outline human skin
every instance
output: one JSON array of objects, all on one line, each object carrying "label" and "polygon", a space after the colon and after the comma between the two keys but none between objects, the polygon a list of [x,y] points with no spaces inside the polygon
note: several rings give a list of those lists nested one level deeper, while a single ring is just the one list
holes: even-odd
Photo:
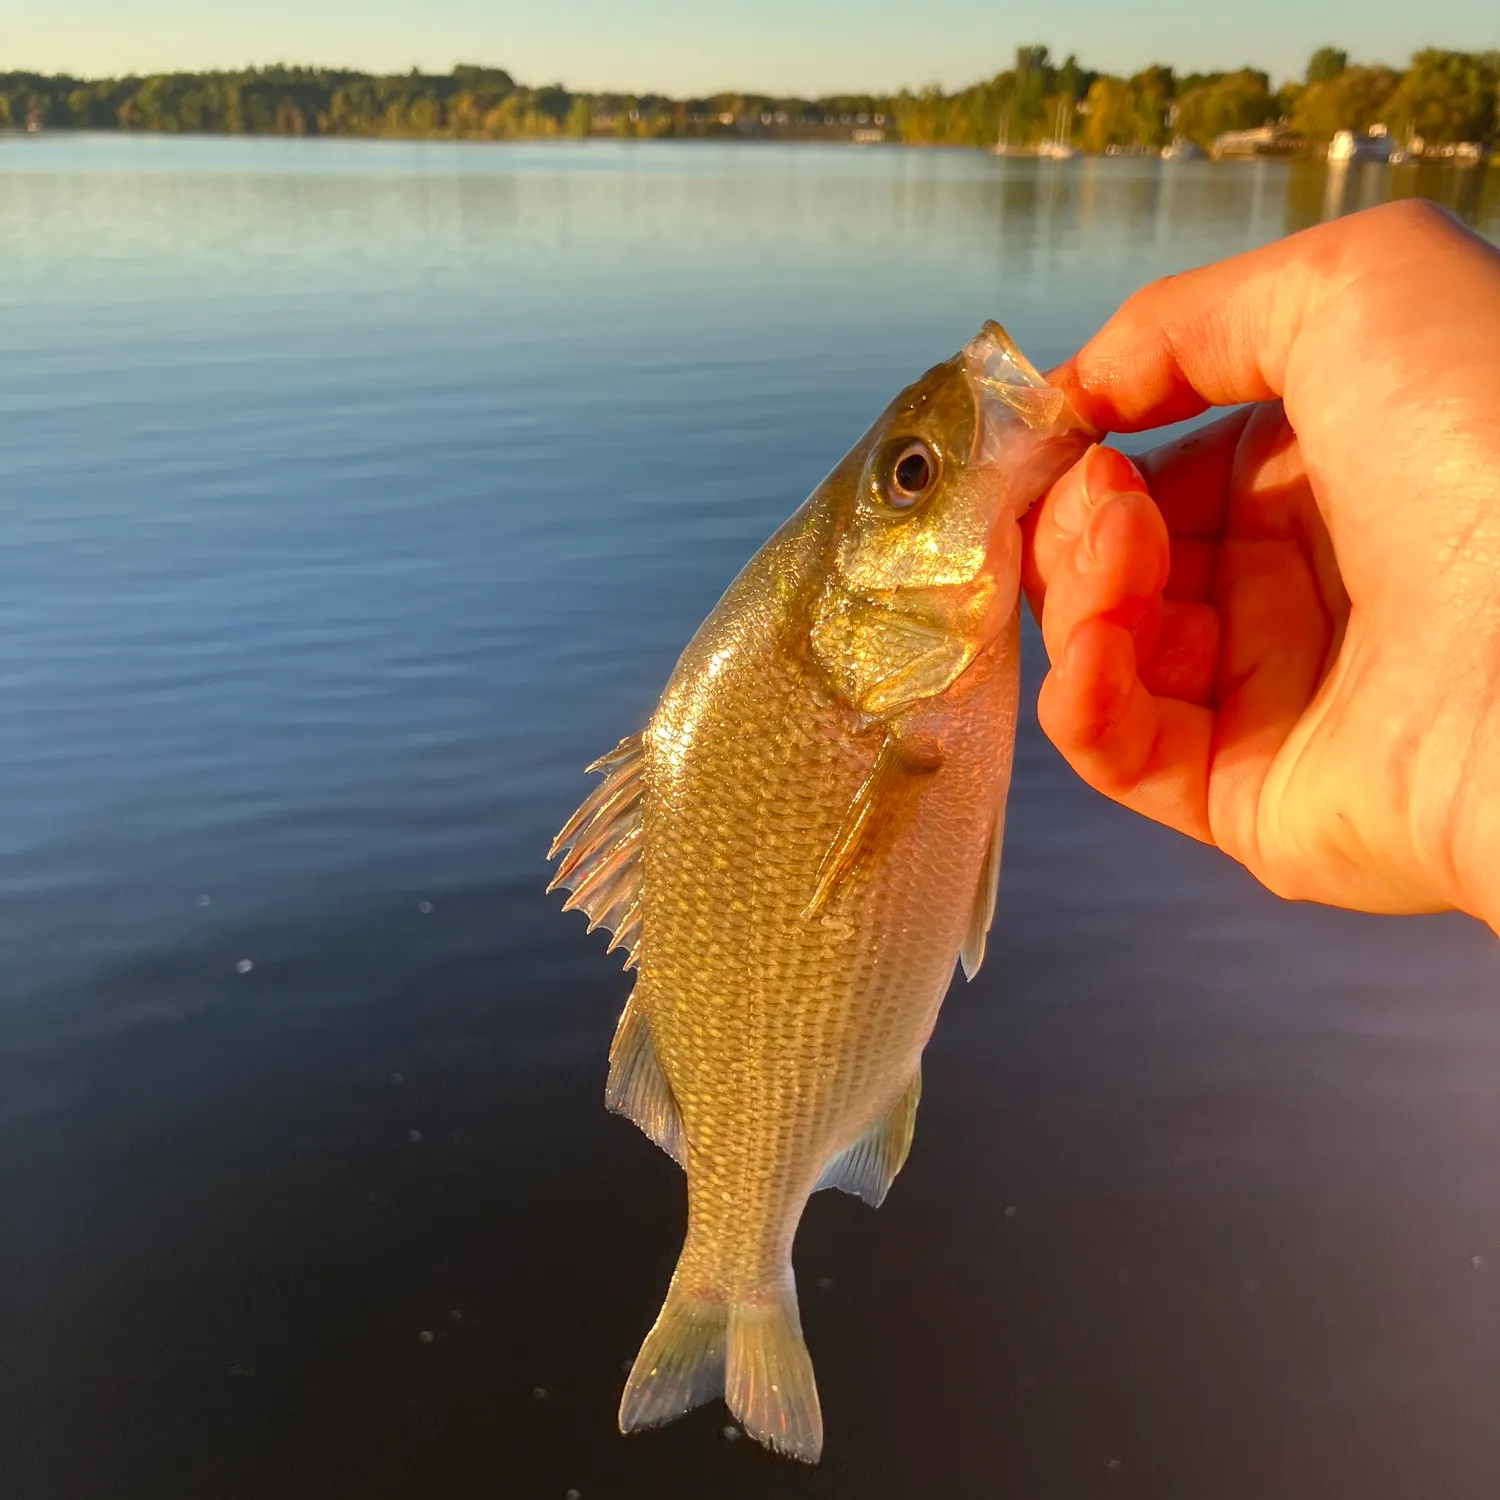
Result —
[{"label": "human skin", "polygon": [[1051,378],[1099,433],[1150,430],[1218,407],[1252,403],[1131,463],[1111,448],[1092,448],[1028,517],[1024,582],[1052,663],[1037,706],[1042,728],[1084,781],[1129,808],[1224,850],[1279,896],[1390,914],[1459,908],[1500,929],[1500,253],[1433,206],[1413,200],[1366,211],[1140,290]]}]

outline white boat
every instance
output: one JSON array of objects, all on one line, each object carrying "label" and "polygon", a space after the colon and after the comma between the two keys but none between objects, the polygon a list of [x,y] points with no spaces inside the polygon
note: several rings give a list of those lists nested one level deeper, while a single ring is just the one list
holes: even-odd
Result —
[{"label": "white boat", "polygon": [[1160,152],[1162,160],[1198,160],[1203,158],[1205,152],[1193,142],[1181,136],[1178,136]]},{"label": "white boat", "polygon": [[1009,136],[1011,113],[1011,103],[1007,101],[1002,114],[996,141],[991,148],[991,154],[997,156],[1008,156],[1024,154],[1020,148],[1014,147],[1010,144]]},{"label": "white boat", "polygon": [[1215,160],[1231,157],[1251,157],[1271,155],[1291,155],[1303,148],[1303,137],[1289,125],[1278,122],[1251,129],[1223,132],[1214,138],[1210,153]]},{"label": "white boat", "polygon": [[1059,100],[1058,104],[1053,137],[1040,142],[1037,148],[1037,155],[1054,159],[1069,159],[1077,154],[1069,139],[1069,116],[1072,110],[1072,100],[1067,98]]},{"label": "white boat", "polygon": [[1332,165],[1346,164],[1352,162],[1390,162],[1394,143],[1383,127],[1373,127],[1369,133],[1360,133],[1349,130],[1340,130],[1334,136],[1327,149],[1327,161]]}]

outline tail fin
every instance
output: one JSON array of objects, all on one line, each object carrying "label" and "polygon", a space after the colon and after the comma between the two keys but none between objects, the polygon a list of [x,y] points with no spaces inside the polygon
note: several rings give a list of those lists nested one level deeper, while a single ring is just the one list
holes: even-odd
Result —
[{"label": "tail fin", "polygon": [[811,1464],[819,1459],[822,1446],[822,1420],[811,1361],[802,1335],[795,1294],[789,1279],[786,1290],[763,1300],[733,1302],[672,1289],[629,1374],[618,1419],[623,1432],[664,1424],[721,1394],[748,1434],[774,1450]]},{"label": "tail fin", "polygon": [[673,1283],[656,1322],[643,1343],[626,1382],[618,1419],[622,1433],[667,1423],[721,1394],[724,1388],[728,1304],[718,1298],[690,1295]]},{"label": "tail fin", "polygon": [[735,1302],[729,1311],[726,1402],[750,1435],[774,1450],[808,1463],[819,1461],[823,1439],[821,1411],[810,1357],[802,1334],[795,1293],[788,1274],[786,1289],[768,1302]]}]

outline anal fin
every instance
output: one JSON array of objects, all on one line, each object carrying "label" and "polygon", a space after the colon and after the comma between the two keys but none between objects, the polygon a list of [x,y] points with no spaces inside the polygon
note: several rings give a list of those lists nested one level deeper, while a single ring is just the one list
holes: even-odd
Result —
[{"label": "anal fin", "polygon": [[813,1190],[836,1188],[859,1197],[872,1206],[878,1207],[909,1154],[921,1090],[921,1075],[919,1069],[890,1110],[883,1115],[857,1140],[828,1163]]},{"label": "anal fin", "polygon": [[660,1148],[685,1167],[686,1139],[676,1101],[656,1055],[648,1021],[633,996],[623,1011],[611,1048],[606,1097],[606,1107],[629,1118]]}]

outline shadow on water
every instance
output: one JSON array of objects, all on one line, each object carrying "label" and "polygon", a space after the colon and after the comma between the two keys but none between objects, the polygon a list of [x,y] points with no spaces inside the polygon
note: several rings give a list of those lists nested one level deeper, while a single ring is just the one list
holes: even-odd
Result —
[{"label": "shadow on water", "polygon": [[1492,174],[1150,162],[1005,163],[962,153],[80,141],[0,151],[0,306],[12,352],[0,370],[0,774],[8,809],[0,831],[0,1491],[19,1500],[225,1496],[962,1496],[1480,1500],[1500,1466],[1500,1034],[1493,941],[1458,918],[1385,921],[1279,904],[1218,858],[1109,807],[1066,774],[1028,718],[1021,730],[996,945],[978,982],[956,986],[932,1044],[914,1156],[879,1214],[828,1193],[810,1207],[796,1259],[829,1430],[825,1464],[796,1470],[727,1435],[721,1409],[627,1442],[612,1431],[623,1369],[655,1311],[679,1243],[683,1187],[672,1165],[601,1106],[604,1053],[629,980],[541,891],[541,850],[585,788],[580,766],[644,719],[678,649],[732,573],[902,383],[997,313],[1040,360],[1061,356],[1136,285],[1395,191],[1438,195],[1492,238],[1500,232]]}]

